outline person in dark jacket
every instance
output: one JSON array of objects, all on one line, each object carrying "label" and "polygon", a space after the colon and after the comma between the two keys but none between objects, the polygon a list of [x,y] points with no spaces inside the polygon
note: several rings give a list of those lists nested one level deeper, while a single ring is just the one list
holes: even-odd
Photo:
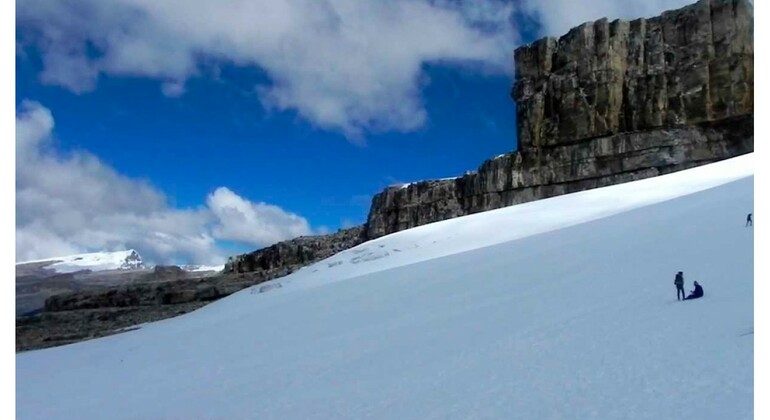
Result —
[{"label": "person in dark jacket", "polygon": [[680,290],[681,292],[681,299],[685,299],[686,293],[685,295],[684,286],[683,272],[680,271],[676,274],[674,282],[677,290],[677,300],[680,300]]},{"label": "person in dark jacket", "polygon": [[752,213],[749,213],[747,216],[746,223],[745,227],[752,226],[753,226]]},{"label": "person in dark jacket", "polygon": [[699,284],[696,280],[694,283],[695,288],[691,293],[686,299],[687,300],[696,299],[702,297],[704,294],[703,289]]}]

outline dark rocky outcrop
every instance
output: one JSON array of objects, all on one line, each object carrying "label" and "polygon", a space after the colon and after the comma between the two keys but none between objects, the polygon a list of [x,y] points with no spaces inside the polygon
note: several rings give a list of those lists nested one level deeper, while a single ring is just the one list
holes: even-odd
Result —
[{"label": "dark rocky outcrop", "polygon": [[172,265],[158,265],[153,268],[153,276],[159,279],[167,280],[176,279],[182,278],[186,276],[186,272],[181,267]]},{"label": "dark rocky outcrop", "polygon": [[228,295],[243,288],[253,284],[253,282],[245,282],[232,277],[218,276],[213,277],[148,283],[139,283],[121,286],[97,289],[90,289],[54,295],[46,299],[44,312],[55,312],[73,310],[143,306],[170,305],[183,303],[211,301]]},{"label": "dark rocky outcrop", "polygon": [[267,279],[289,274],[297,269],[330,256],[366,241],[364,226],[358,226],[352,228],[341,230],[333,234],[301,237],[277,243],[271,246],[249,253],[230,257],[223,272],[232,272],[236,273],[253,272],[261,273]]},{"label": "dark rocky outcrop", "polygon": [[192,302],[175,305],[139,306],[75,310],[52,312],[43,312],[34,316],[23,317],[16,320],[16,351],[22,351],[58,346],[94,338],[101,337],[138,328],[138,324],[169,318],[190,312],[203,306],[206,302]]},{"label": "dark rocky outcrop", "polygon": [[[159,281],[125,284],[127,285],[82,288],[76,291],[58,293],[47,298],[42,312],[18,318],[16,324],[16,345],[17,351],[56,346],[112,334],[139,324],[172,317],[194,310],[212,301],[226,296],[263,281],[262,277],[249,274],[217,275],[200,278],[186,278],[170,281]],[[178,274],[172,266],[162,268],[159,272]]]},{"label": "dark rocky outcrop", "polygon": [[368,218],[366,237],[370,239],[428,223],[548,197],[650,177],[728,158],[753,151],[753,8],[747,0],[701,0],[696,4],[649,19],[628,21],[602,19],[581,25],[558,39],[545,38],[515,50],[516,73],[512,96],[516,101],[519,150],[484,162],[477,171],[455,179],[419,182],[400,187],[390,187],[374,197]]},{"label": "dark rocky outcrop", "polygon": [[405,187],[391,187],[375,196],[369,216],[367,234],[370,239],[433,222],[526,202],[655,176],[693,167],[753,151],[753,114],[693,126],[626,133],[591,139],[584,142],[555,148],[508,153],[484,162],[477,172],[450,180],[418,182]]},{"label": "dark rocky outcrop", "polygon": [[184,279],[193,280],[213,275],[214,271],[187,271],[177,266],[156,266],[152,268],[121,269],[113,270],[95,271],[85,270],[72,273],[59,273],[53,270],[43,268],[39,265],[49,263],[32,263],[16,265],[16,310],[17,316],[36,312],[42,309],[47,298],[54,295],[58,295],[76,291],[87,293],[99,293],[100,291],[127,285],[164,282]]}]

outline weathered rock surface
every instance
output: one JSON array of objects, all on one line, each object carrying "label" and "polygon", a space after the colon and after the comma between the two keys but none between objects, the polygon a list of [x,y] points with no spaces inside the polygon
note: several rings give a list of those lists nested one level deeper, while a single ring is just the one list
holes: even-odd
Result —
[{"label": "weathered rock surface", "polygon": [[225,281],[223,276],[207,278],[144,283],[98,289],[91,289],[54,295],[45,300],[44,312],[53,312],[73,310],[108,308],[119,308],[137,306],[150,306],[175,304],[195,302],[205,302],[226,296],[245,287],[240,283],[232,283]]},{"label": "weathered rock surface", "polygon": [[367,238],[371,239],[428,223],[548,197],[650,177],[728,158],[753,151],[753,8],[747,0],[701,0],[696,4],[649,19],[638,19],[630,22],[604,19],[578,26],[559,39],[545,38],[515,50],[516,79],[512,94],[517,104],[519,150],[484,162],[477,171],[451,180],[417,182],[404,187],[390,187],[374,197],[367,222]]},{"label": "weathered rock surface", "polygon": [[301,237],[277,243],[271,246],[249,253],[230,257],[223,272],[233,272],[237,273],[252,272],[264,275],[266,279],[273,278],[289,274],[297,269],[335,254],[341,251],[357,245],[365,241],[365,229],[361,226],[341,230],[333,234]]},{"label": "weathered rock surface", "polygon": [[747,0],[702,0],[694,4],[651,19],[638,19],[630,22],[619,20],[609,22],[606,18],[580,25],[558,39],[545,38],[515,51],[516,81],[512,94],[517,104],[517,124],[520,149],[568,144],[583,139],[654,128],[683,126],[753,113],[753,9]]},{"label": "weathered rock surface", "polygon": [[142,283],[152,283],[175,280],[188,279],[196,279],[212,275],[215,272],[197,271],[186,271],[177,266],[156,266],[152,268],[146,268],[94,271],[86,270],[70,273],[58,273],[40,266],[49,263],[33,263],[16,265],[16,313],[18,317],[38,312],[43,309],[45,300],[51,296],[76,291],[95,292],[113,287]]},{"label": "weathered rock surface", "polygon": [[693,167],[753,151],[753,115],[683,127],[617,134],[559,147],[509,153],[484,162],[477,171],[452,180],[418,182],[405,187],[390,187],[374,197],[367,225],[367,237],[372,238],[433,222],[554,196],[646,178]]},{"label": "weathered rock surface", "polygon": [[[115,286],[91,287],[71,292],[58,293],[47,298],[43,312],[34,315],[16,318],[16,345],[17,351],[56,346],[112,334],[121,329],[178,315],[194,310],[209,302],[229,295],[245,288],[264,281],[262,277],[250,274],[220,275],[201,278],[185,278],[168,281],[156,281]],[[169,273],[180,275],[172,266],[160,268],[156,274]]]},{"label": "weathered rock surface", "polygon": [[57,346],[109,335],[137,328],[138,324],[177,316],[194,310],[204,305],[206,302],[192,302],[187,304],[154,306],[89,309],[53,312],[44,312],[35,316],[16,318],[16,351],[23,351]]}]

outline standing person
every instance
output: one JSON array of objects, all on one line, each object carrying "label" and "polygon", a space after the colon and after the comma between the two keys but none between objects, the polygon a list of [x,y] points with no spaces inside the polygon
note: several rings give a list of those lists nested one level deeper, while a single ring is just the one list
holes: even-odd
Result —
[{"label": "standing person", "polygon": [[680,300],[680,290],[681,292],[681,300],[685,299],[685,293],[683,285],[684,285],[683,273],[684,272],[680,271],[676,274],[675,278],[674,283],[677,289],[677,300]]},{"label": "standing person", "polygon": [[695,281],[694,284],[695,289],[691,292],[691,293],[685,300],[697,299],[698,298],[702,297],[704,294],[703,289],[697,281]]},{"label": "standing person", "polygon": [[752,213],[747,214],[746,225],[744,226],[753,226]]}]

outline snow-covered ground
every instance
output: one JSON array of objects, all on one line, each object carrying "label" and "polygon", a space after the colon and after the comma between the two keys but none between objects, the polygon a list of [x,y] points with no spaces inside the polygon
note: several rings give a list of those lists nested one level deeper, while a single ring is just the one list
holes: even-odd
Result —
[{"label": "snow-covered ground", "polygon": [[431,224],[379,238],[342,252],[320,263],[301,269],[319,273],[309,279],[299,276],[276,281],[283,283],[302,278],[305,285],[317,281],[326,284],[330,280],[338,280],[503,243],[605,217],[615,214],[679,197],[753,175],[753,153],[744,156],[664,176],[542,200]]},{"label": "snow-covered ground", "polygon": [[[150,324],[131,332],[58,348],[22,353],[17,356],[17,416],[21,419],[267,418],[296,419],[362,418],[419,419],[515,418],[526,419],[744,419],[753,418],[753,229],[744,227],[745,216],[753,209],[753,155],[652,179],[568,195],[428,225],[365,243],[286,277],[238,293],[187,315]],[[688,291],[695,279],[704,286],[704,299],[676,302],[673,276],[683,270]]]}]

